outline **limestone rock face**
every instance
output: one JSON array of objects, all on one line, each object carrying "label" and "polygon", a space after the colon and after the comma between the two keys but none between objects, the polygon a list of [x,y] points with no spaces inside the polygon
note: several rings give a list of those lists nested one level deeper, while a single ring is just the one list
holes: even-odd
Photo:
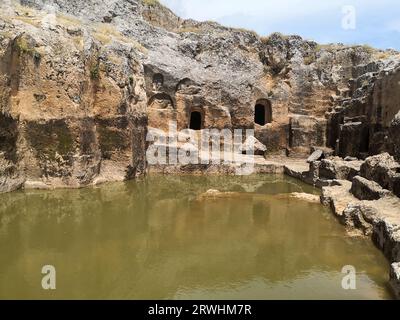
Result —
[{"label": "limestone rock face", "polygon": [[398,132],[398,122],[395,115],[399,112],[399,95],[398,84],[400,80],[400,65],[398,59],[393,59],[393,57],[387,57],[387,59],[380,60],[368,63],[364,65],[360,65],[353,69],[354,73],[353,78],[349,80],[349,89],[347,97],[343,96],[338,101],[338,105],[330,114],[331,126],[329,129],[329,143],[331,147],[336,147],[337,154],[343,157],[348,156],[355,156],[360,158],[364,158],[385,152],[398,156],[399,145]]},{"label": "limestone rock face", "polygon": [[[21,1],[22,6],[12,1],[8,8],[2,1],[0,19],[4,24],[0,34],[0,123],[0,150],[8,164],[1,177],[4,191],[18,188],[25,182],[26,188],[65,187],[77,187],[89,185],[97,178],[102,176],[107,181],[122,180],[142,174],[145,168],[144,143],[147,120],[143,70],[140,63],[138,49],[132,44],[100,38],[116,31],[110,25],[107,30],[95,29],[74,17],[55,12],[60,7],[46,7],[42,1]],[[89,16],[100,12],[81,1],[63,2],[63,11],[74,13],[81,11]],[[96,1],[100,8],[104,7],[101,1]]]},{"label": "limestone rock face", "polygon": [[361,150],[362,149],[357,148],[367,140],[368,133],[366,130],[365,125],[361,122],[352,122],[343,124],[341,128],[341,132],[339,144],[339,150],[338,154],[341,156],[349,156],[362,157],[360,151],[367,150],[366,148]]},{"label": "limestone rock face", "polygon": [[326,146],[326,119],[319,119],[315,117],[311,116],[301,115],[293,115],[290,119],[290,126],[291,130],[290,135],[290,139],[289,143],[293,153],[300,153],[308,154],[311,150],[311,146]]},{"label": "limestone rock face", "polygon": [[179,129],[253,129],[255,137],[272,154],[307,157],[314,148],[333,148],[337,155],[363,158],[385,151],[399,156],[398,120],[392,121],[399,110],[399,54],[394,51],[380,51],[361,46],[328,45],[322,46],[297,36],[286,36],[276,33],[264,38],[250,31],[228,28],[212,22],[200,22],[182,19],[156,1],[128,0],[5,0],[0,3],[0,150],[6,162],[0,170],[2,190],[13,190],[28,181],[27,186],[37,185],[79,187],[103,181],[130,179],[146,171],[146,135],[148,127],[167,131],[172,120]]}]

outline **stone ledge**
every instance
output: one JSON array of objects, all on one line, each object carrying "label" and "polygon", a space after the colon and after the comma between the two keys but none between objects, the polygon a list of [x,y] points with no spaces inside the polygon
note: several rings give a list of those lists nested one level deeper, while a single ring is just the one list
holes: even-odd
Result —
[{"label": "stone ledge", "polygon": [[382,188],[379,184],[373,181],[368,180],[360,176],[356,176],[353,180],[351,189],[350,191],[354,196],[360,200],[377,200],[391,194],[391,192]]},{"label": "stone ledge", "polygon": [[330,205],[340,222],[352,231],[356,230],[365,235],[370,236],[375,244],[384,254],[390,262],[394,262],[390,274],[390,285],[397,299],[400,299],[400,264],[395,261],[400,261],[400,199],[394,196],[387,196],[375,201],[362,201],[355,198],[350,192],[350,183],[344,182],[342,186],[329,187],[323,188],[323,193],[320,201],[326,205]]},{"label": "stone ledge", "polygon": [[385,255],[391,262],[396,261],[400,261],[400,199],[392,195],[387,196],[378,200],[371,201],[359,200],[350,193],[351,183],[347,181],[341,181],[342,186],[327,187],[323,188],[321,199],[322,203],[331,207],[341,223],[353,230],[358,230],[363,234],[371,237],[375,244],[383,251]]}]

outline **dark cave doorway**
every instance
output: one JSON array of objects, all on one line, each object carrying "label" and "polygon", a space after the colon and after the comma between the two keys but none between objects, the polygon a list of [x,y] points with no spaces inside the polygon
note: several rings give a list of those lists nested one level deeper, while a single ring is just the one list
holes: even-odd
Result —
[{"label": "dark cave doorway", "polygon": [[272,110],[270,102],[267,100],[261,100],[256,102],[254,117],[254,122],[259,125],[261,126],[265,126],[267,124],[272,122]]},{"label": "dark cave doorway", "polygon": [[189,128],[192,130],[196,130],[197,131],[202,129],[202,114],[198,111],[192,111],[191,113],[190,120],[190,124]]}]

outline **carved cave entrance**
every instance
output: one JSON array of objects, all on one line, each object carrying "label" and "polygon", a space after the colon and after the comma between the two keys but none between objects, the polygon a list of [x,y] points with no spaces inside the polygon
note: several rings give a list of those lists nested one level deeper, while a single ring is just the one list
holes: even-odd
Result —
[{"label": "carved cave entrance", "polygon": [[189,128],[192,130],[201,130],[202,128],[202,116],[201,112],[197,111],[192,111],[190,115],[190,124]]},{"label": "carved cave entrance", "polygon": [[254,122],[259,125],[262,126],[272,122],[272,112],[271,103],[267,100],[260,100],[256,102],[254,117]]}]

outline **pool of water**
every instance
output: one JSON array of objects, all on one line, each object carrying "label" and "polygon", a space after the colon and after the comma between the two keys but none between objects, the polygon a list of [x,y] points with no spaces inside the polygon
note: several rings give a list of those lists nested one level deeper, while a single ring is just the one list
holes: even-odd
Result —
[{"label": "pool of water", "polygon": [[[387,286],[389,265],[383,256],[368,239],[349,237],[328,209],[319,204],[293,199],[288,195],[292,192],[305,192],[318,194],[318,190],[292,179],[278,176],[227,177],[157,176],[140,181],[105,185],[101,187],[77,190],[31,191],[0,195],[0,299],[23,299],[185,299],[391,299]],[[56,290],[45,291],[41,287],[43,265],[53,265],[56,270]],[[344,290],[341,284],[344,276],[341,272],[345,265],[355,266],[357,290]],[[199,195],[210,189],[235,192],[232,197],[217,199],[198,199]]]}]

